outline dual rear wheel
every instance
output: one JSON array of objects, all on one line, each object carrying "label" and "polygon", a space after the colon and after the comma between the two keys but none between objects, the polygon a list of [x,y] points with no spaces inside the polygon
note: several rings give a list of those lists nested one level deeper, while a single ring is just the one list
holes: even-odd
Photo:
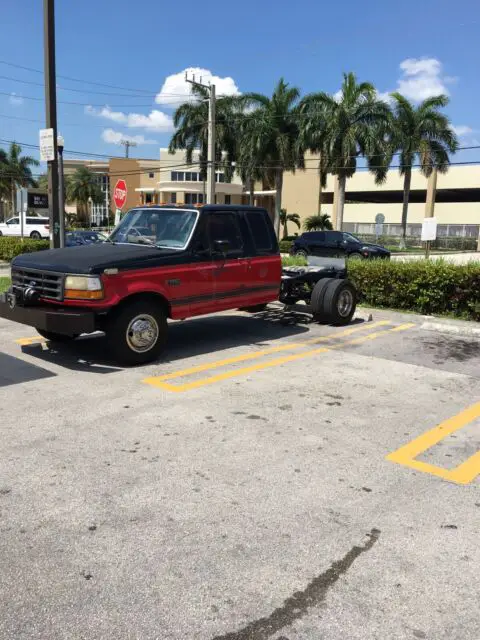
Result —
[{"label": "dual rear wheel", "polygon": [[352,283],[347,280],[329,278],[325,278],[317,282],[312,292],[310,303],[316,321],[341,326],[348,324],[351,320],[354,314],[356,308],[357,298],[356,290]]}]

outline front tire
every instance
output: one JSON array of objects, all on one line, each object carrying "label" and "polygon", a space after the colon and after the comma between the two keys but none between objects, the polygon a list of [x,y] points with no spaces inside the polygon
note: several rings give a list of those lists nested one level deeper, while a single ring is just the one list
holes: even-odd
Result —
[{"label": "front tire", "polygon": [[35,240],[39,240],[42,238],[40,233],[37,231],[32,231],[31,235],[30,233],[30,238]]},{"label": "front tire", "polygon": [[363,255],[357,252],[355,252],[350,254],[349,253],[348,259],[358,261],[356,260],[361,260],[365,259]]},{"label": "front tire", "polygon": [[144,364],[156,360],[164,348],[167,338],[167,318],[161,306],[151,300],[137,300],[115,311],[107,323],[105,332],[108,346],[110,351],[117,361],[125,365],[131,366]]},{"label": "front tire", "polygon": [[301,249],[299,250],[297,250],[294,255],[300,257],[304,257],[302,258],[308,259],[308,254],[305,250]]},{"label": "front tire", "polygon": [[61,334],[36,328],[37,333],[38,333],[44,338],[48,341],[54,343],[67,343],[75,339],[78,335],[69,335]]}]

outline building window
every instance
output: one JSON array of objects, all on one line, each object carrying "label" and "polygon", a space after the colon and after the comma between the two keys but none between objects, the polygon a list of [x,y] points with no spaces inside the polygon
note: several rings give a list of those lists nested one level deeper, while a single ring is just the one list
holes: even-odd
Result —
[{"label": "building window", "polygon": [[185,193],[185,204],[193,205],[196,204],[203,204],[203,194],[201,193]]},{"label": "building window", "polygon": [[170,201],[172,204],[176,204],[177,202],[177,194],[176,192],[172,192],[170,195]]},{"label": "building window", "polygon": [[225,181],[225,174],[222,172],[216,172],[216,182],[219,183],[224,183]]},{"label": "building window", "polygon": [[185,181],[192,181],[196,182],[199,181],[199,173],[197,172],[185,172]]},{"label": "building window", "polygon": [[154,178],[154,173],[152,172],[151,171],[148,175],[149,178],[152,179]]},{"label": "building window", "polygon": [[153,194],[151,193],[145,193],[145,204],[152,204],[153,200]]},{"label": "building window", "polygon": [[184,181],[185,177],[183,176],[185,176],[184,172],[173,171],[172,173],[171,171],[171,181]]},{"label": "building window", "polygon": [[225,204],[230,205],[231,203],[231,196],[230,194],[226,194],[225,197]]}]

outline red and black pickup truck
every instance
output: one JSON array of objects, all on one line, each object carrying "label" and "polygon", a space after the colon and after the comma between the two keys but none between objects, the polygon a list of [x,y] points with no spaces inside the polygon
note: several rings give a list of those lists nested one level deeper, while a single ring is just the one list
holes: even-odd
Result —
[{"label": "red and black pickup truck", "polygon": [[142,364],[158,357],[167,340],[167,319],[176,320],[238,308],[255,312],[276,299],[289,305],[305,299],[319,320],[336,324],[347,324],[355,311],[356,291],[346,279],[346,270],[329,267],[315,267],[282,269],[277,240],[267,210],[244,206],[211,205],[200,208],[168,206],[135,208],[129,211],[105,243],[22,254],[12,261],[12,286],[0,299],[0,317],[35,327],[39,334],[51,341],[69,341],[81,334],[103,331],[115,358],[126,364]]}]

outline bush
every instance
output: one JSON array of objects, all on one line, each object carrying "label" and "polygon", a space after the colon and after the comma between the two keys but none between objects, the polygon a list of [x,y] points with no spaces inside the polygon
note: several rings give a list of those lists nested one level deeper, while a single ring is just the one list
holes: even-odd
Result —
[{"label": "bush", "polygon": [[288,240],[283,240],[279,242],[280,253],[289,253],[290,249],[292,245],[292,241]]},{"label": "bush", "polygon": [[10,262],[14,257],[23,253],[28,253],[48,249],[49,247],[49,240],[33,240],[29,238],[24,238],[23,243],[21,238],[13,237],[0,237],[0,260],[4,260]]},{"label": "bush", "polygon": [[284,267],[297,266],[307,266],[308,264],[307,260],[302,256],[282,256],[282,266]]},{"label": "bush", "polygon": [[480,320],[480,262],[474,262],[464,265],[457,265],[441,260],[429,261],[423,260],[404,262],[393,262],[381,260],[371,261],[351,261],[348,265],[349,277],[358,289],[361,301],[371,306],[403,309],[424,314],[449,314],[474,320]]}]

